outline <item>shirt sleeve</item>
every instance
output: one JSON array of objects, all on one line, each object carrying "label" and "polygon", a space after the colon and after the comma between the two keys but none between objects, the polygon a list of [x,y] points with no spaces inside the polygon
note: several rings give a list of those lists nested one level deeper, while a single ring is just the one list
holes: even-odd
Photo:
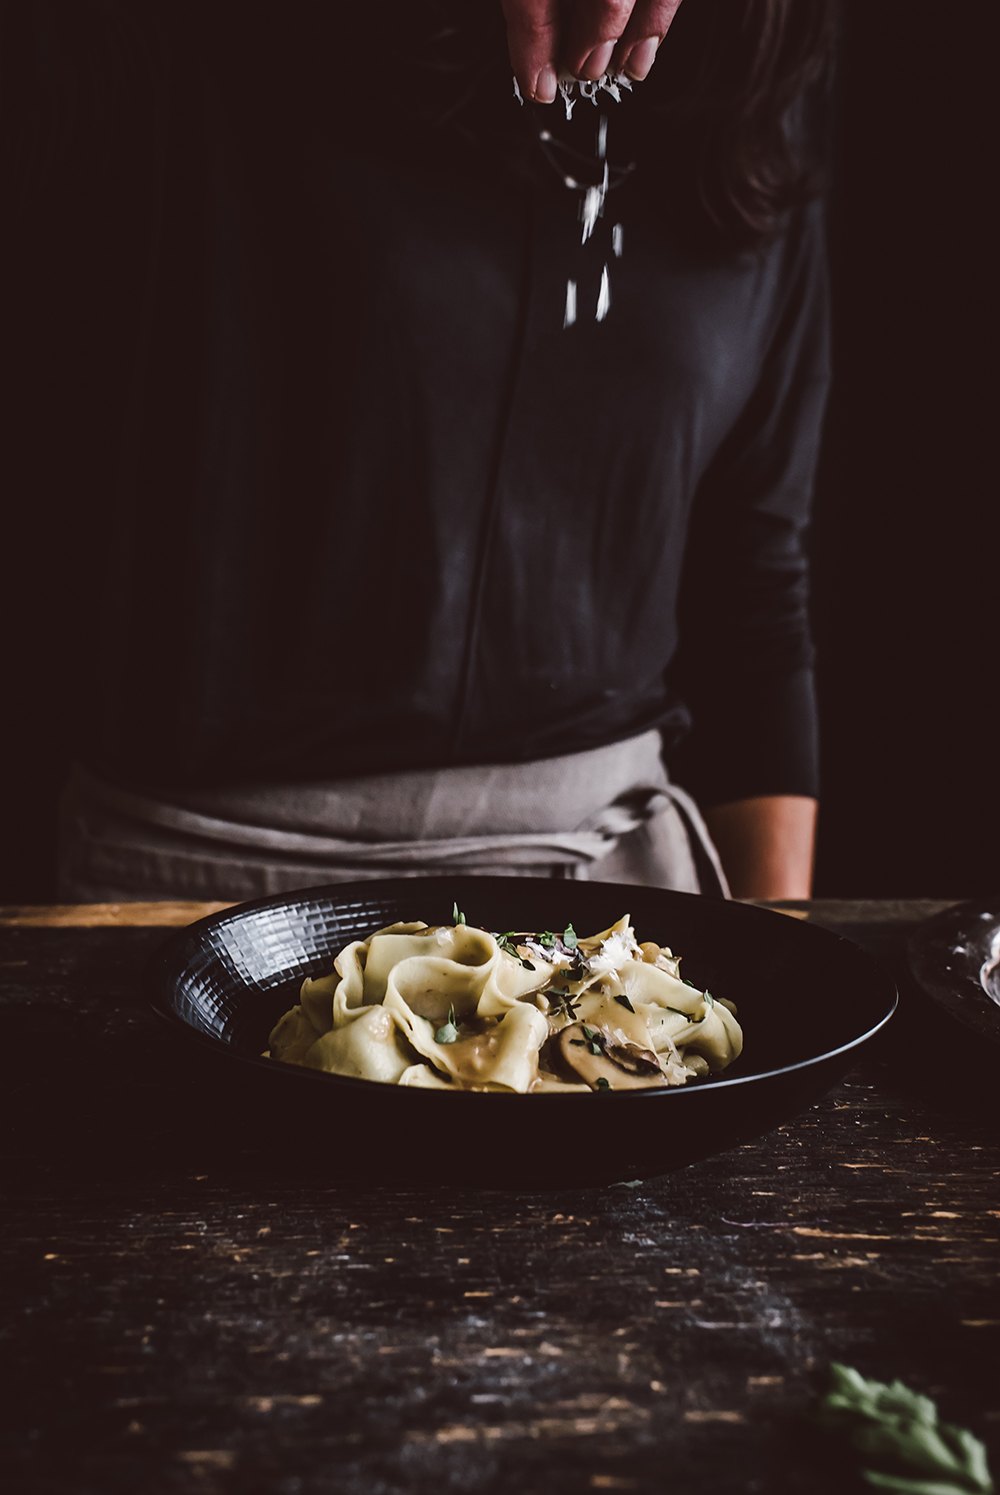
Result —
[{"label": "shirt sleeve", "polygon": [[829,316],[823,209],[817,201],[797,215],[780,247],[785,259],[774,335],[753,394],[698,485],[689,531],[679,603],[679,647],[668,678],[691,712],[692,730],[670,757],[671,773],[706,806],[762,795],[818,795],[819,783],[817,717],[808,605],[808,562],[805,542],[829,380]]}]

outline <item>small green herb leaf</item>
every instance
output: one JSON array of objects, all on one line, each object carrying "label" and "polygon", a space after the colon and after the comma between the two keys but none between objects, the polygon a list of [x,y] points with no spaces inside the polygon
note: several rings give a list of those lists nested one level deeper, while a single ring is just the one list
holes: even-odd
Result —
[{"label": "small green herb leaf", "polygon": [[625,1009],[634,1014],[635,1009],[627,995],[623,993],[616,996],[615,1000],[618,1004],[622,1005]]},{"label": "small green herb leaf", "polygon": [[457,1041],[458,1031],[455,1021],[455,1010],[453,1005],[449,1008],[448,1021],[435,1032],[435,1042],[442,1044],[451,1044]]},{"label": "small green herb leaf", "polygon": [[680,1016],[684,1017],[690,1024],[695,1025],[699,1023],[704,1022],[707,1017],[708,1013],[707,1009],[714,1005],[710,997],[706,1005],[706,1012],[699,1018],[695,1018],[691,1013],[685,1013],[679,1009],[667,1007],[666,1010]]},{"label": "small green herb leaf", "polygon": [[465,915],[458,910],[457,900],[453,905],[453,922],[456,926],[465,925],[466,921]]},{"label": "small green herb leaf", "polygon": [[613,1088],[608,1080],[604,1077],[598,1077],[596,1081],[597,1093],[605,1091],[609,1091]]},{"label": "small green herb leaf", "polygon": [[562,935],[563,944],[570,950],[575,950],[578,945],[578,938],[571,924],[568,924]]},{"label": "small green herb leaf", "polygon": [[600,1034],[582,1024],[582,1030],[587,1041],[592,1054],[600,1056],[603,1052]]}]

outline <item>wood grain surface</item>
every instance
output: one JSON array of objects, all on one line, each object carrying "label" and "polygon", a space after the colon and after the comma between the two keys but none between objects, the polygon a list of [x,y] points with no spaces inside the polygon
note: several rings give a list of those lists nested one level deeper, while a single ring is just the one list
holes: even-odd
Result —
[{"label": "wood grain surface", "polygon": [[[223,902],[209,902],[161,900],[151,902],[51,905],[0,905],[0,926],[84,928],[103,927],[180,927],[235,905]],[[904,900],[782,900],[776,901],[742,900],[815,922],[837,925],[853,922],[869,924],[912,924],[954,905],[955,900],[910,899]]]},{"label": "wood grain surface", "polygon": [[[814,1108],[760,1141],[650,1184],[550,1194],[384,1189],[337,1182],[337,1155],[364,1149],[364,1137],[284,1137],[254,1144],[194,1086],[192,1072],[138,1000],[138,971],[167,931],[158,927],[9,925],[0,931],[4,1049],[4,1408],[9,1489],[51,1495],[245,1491],[257,1495],[427,1495],[443,1491],[528,1495],[617,1489],[659,1495],[846,1491],[845,1478],[800,1421],[835,1358],[885,1380],[899,1376],[938,1399],[943,1414],[987,1438],[996,1469],[1000,1428],[1000,1165],[993,1066],[907,988],[901,1016],[865,1064]],[[841,904],[836,924],[894,964],[913,919]],[[405,1137],[402,1149],[436,1142]]]},{"label": "wood grain surface", "polygon": [[0,926],[83,928],[108,927],[183,927],[201,918],[234,906],[230,903],[162,900],[151,902],[52,905],[8,905],[0,907]]}]

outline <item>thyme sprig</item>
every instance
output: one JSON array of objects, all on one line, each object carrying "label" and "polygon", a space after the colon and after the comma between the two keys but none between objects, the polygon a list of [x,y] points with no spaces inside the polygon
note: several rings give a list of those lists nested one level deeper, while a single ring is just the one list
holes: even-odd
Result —
[{"label": "thyme sprig", "polygon": [[575,1019],[580,1001],[580,996],[572,993],[566,989],[552,988],[545,994],[553,1005],[553,1011],[555,1015],[565,1014],[570,1020]]},{"label": "thyme sprig", "polygon": [[585,1040],[571,1040],[576,1044],[581,1046],[586,1045],[592,1055],[601,1056],[604,1052],[604,1041],[602,1035],[595,1030],[589,1028],[585,1025],[581,1025]]},{"label": "thyme sprig", "polygon": [[495,935],[499,948],[529,971],[534,971],[536,968],[532,962],[522,956],[515,941],[524,938],[516,932],[512,931],[505,934]]},{"label": "thyme sprig", "polygon": [[574,962],[573,970],[579,966],[582,974],[582,958],[577,950],[578,940],[571,924],[561,935],[550,930],[540,932],[511,930],[495,934],[495,938],[502,951],[533,971],[535,967],[520,954],[518,946],[531,945],[538,947],[550,958],[561,955]]}]

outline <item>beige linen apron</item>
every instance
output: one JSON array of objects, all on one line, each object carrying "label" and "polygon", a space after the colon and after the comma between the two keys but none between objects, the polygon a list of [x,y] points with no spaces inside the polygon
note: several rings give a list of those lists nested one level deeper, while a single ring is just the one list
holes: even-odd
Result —
[{"label": "beige linen apron", "polygon": [[575,878],[648,885],[729,897],[719,858],[693,799],[669,781],[662,762],[660,734],[654,729],[632,739],[579,753],[525,763],[407,771],[319,783],[256,786],[148,795],[118,789],[76,766],[60,807],[59,897],[70,903],[176,899],[240,901],[325,883],[443,873]]}]

